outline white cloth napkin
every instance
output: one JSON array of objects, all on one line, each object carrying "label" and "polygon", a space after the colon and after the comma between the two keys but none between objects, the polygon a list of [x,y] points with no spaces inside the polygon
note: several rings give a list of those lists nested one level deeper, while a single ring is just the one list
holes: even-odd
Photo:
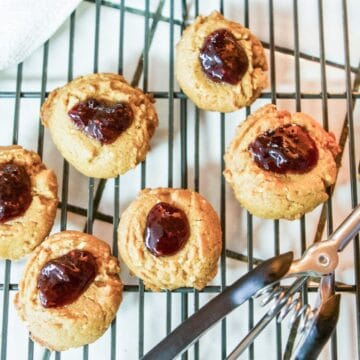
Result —
[{"label": "white cloth napkin", "polygon": [[12,65],[20,63],[48,39],[49,39],[82,0],[0,0],[0,71]]}]

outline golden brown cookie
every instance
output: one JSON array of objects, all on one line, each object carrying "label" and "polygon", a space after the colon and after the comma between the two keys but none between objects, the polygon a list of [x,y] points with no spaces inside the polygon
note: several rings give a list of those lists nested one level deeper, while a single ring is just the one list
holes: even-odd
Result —
[{"label": "golden brown cookie", "polygon": [[129,85],[121,75],[107,73],[99,73],[80,77],[63,86],[51,92],[41,109],[41,118],[44,126],[49,128],[53,141],[63,156],[78,170],[86,176],[101,178],[110,178],[124,173],[145,159],[146,154],[150,147],[150,140],[158,124],[158,119],[153,103],[153,98],[140,90]]},{"label": "golden brown cookie", "polygon": [[[240,204],[256,216],[274,219],[295,219],[310,211],[328,198],[326,189],[335,182],[337,170],[334,158],[339,151],[334,135],[325,131],[314,119],[303,113],[290,114],[287,110],[277,110],[276,105],[265,105],[252,114],[238,128],[235,137],[229,145],[224,157],[226,166],[224,173],[225,178],[231,185]],[[284,131],[291,135],[284,139],[282,135]],[[258,163],[262,163],[267,169],[262,168]],[[272,157],[268,152],[273,152]]]},{"label": "golden brown cookie", "polygon": [[20,146],[0,146],[0,258],[16,260],[31,252],[34,248],[42,242],[49,233],[54,223],[58,201],[57,194],[57,182],[56,177],[53,171],[46,168],[37,153],[25,149]]},{"label": "golden brown cookie", "polygon": [[[246,28],[239,24],[226,19],[218,12],[214,11],[208,16],[199,16],[193,24],[186,28],[176,48],[176,60],[175,64],[176,76],[180,86],[186,95],[200,108],[211,111],[230,112],[251,104],[260,94],[267,85],[267,77],[265,72],[267,68],[267,63],[261,42]],[[219,58],[226,66],[219,67]],[[213,74],[209,78],[209,72]]]},{"label": "golden brown cookie", "polygon": [[[60,351],[90,343],[102,336],[115,316],[122,299],[122,284],[118,274],[120,269],[116,258],[111,255],[110,247],[104,242],[90,235],[75,231],[64,231],[51,236],[42,243],[33,253],[29,259],[24,271],[23,277],[19,285],[19,291],[16,295],[14,302],[20,317],[26,324],[34,341],[51,350]],[[95,261],[95,274],[84,290],[73,302],[60,306],[51,306],[51,302],[45,303],[43,293],[43,277],[47,273],[42,271],[50,261],[51,263],[76,252],[81,254],[81,263],[67,263],[62,267],[57,263],[56,267],[46,267],[50,270],[49,287],[51,281],[55,281],[57,276],[64,277],[63,271],[72,269],[74,273],[64,272],[71,279],[76,273],[84,275],[90,269],[86,265],[90,262],[84,253]],[[52,289],[69,289],[69,284],[64,282],[56,287],[52,284]],[[60,292],[52,297],[53,302],[62,300]]]},{"label": "golden brown cookie", "polygon": [[222,249],[221,234],[221,228],[218,216],[210,204],[198,193],[185,189],[157,188],[159,189],[146,189],[140,192],[139,196],[122,214],[118,230],[118,241],[120,255],[133,274],[142,279],[146,287],[155,291],[162,289],[173,289],[181,287],[194,287],[201,290],[217,273],[218,261]]}]

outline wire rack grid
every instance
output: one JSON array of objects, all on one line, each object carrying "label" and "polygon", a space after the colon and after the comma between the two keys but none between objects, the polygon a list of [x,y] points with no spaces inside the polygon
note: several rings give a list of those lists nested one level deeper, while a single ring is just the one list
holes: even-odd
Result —
[{"label": "wire rack grid", "polygon": [[[174,167],[180,166],[180,187],[189,187],[201,192],[201,180],[200,136],[202,111],[195,107],[193,120],[189,118],[189,108],[194,107],[181,91],[177,91],[174,79],[174,56],[175,32],[183,30],[188,23],[190,15],[198,16],[200,7],[199,0],[193,2],[193,14],[189,14],[189,4],[185,1],[180,2],[182,17],[175,18],[175,6],[179,4],[174,0],[159,0],[155,11],[150,11],[151,0],[144,0],[143,9],[132,7],[130,1],[122,0],[115,2],[97,0],[87,2],[95,6],[93,72],[99,72],[101,12],[103,8],[111,8],[118,11],[119,20],[118,65],[117,71],[122,75],[124,66],[125,14],[141,15],[144,20],[143,50],[139,58],[131,85],[140,86],[145,92],[150,91],[156,99],[167,101],[168,121],[167,173],[168,177],[167,186],[174,186]],[[329,129],[328,99],[346,100],[346,114],[339,140],[342,151],[337,160],[339,165],[347,143],[349,163],[348,184],[351,194],[351,207],[356,207],[358,200],[354,121],[353,111],[356,99],[360,97],[359,91],[360,75],[359,69],[350,65],[349,26],[346,0],[341,1],[343,42],[340,47],[344,54],[344,64],[326,60],[324,26],[324,0],[317,0],[320,57],[316,57],[300,51],[298,1],[292,0],[294,49],[276,45],[274,29],[274,0],[269,0],[262,3],[267,12],[269,27],[269,42],[263,41],[264,47],[269,50],[269,60],[270,91],[262,93],[260,98],[269,100],[275,104],[283,99],[295,101],[296,111],[302,111],[302,99],[321,101],[323,127]],[[85,231],[92,233],[94,220],[112,224],[112,237],[113,253],[117,256],[117,226],[120,213],[120,195],[121,181],[119,177],[111,181],[113,213],[109,215],[98,210],[108,181],[88,179],[87,206],[72,205],[69,201],[69,174],[71,170],[66,160],[62,165],[61,184],[61,200],[59,205],[60,231],[68,228],[68,214],[75,214],[86,218]],[[223,232],[223,249],[220,261],[220,277],[217,285],[209,285],[200,292],[190,288],[182,288],[173,292],[165,291],[165,325],[167,334],[174,328],[173,316],[175,297],[180,297],[180,322],[184,320],[201,306],[200,295],[206,293],[213,295],[222,291],[227,286],[227,258],[243,263],[249,271],[262,260],[254,257],[254,223],[258,221],[246,212],[246,255],[226,248],[227,232]],[[23,99],[34,99],[42,104],[48,93],[47,88],[50,38],[43,47],[40,91],[22,91],[23,63],[17,66],[15,91],[0,90],[0,100],[13,102],[14,112],[13,118],[12,143],[16,145],[19,141],[20,108]],[[149,86],[149,50],[157,28],[160,22],[168,23],[168,34],[169,50],[168,65],[169,77],[166,91],[153,91]],[[9,359],[8,350],[10,295],[18,289],[18,284],[11,281],[12,262],[6,260],[3,265],[3,275],[0,285],[2,300],[1,347],[0,356],[1,360]],[[360,260],[359,237],[355,238],[353,247],[354,265],[354,284],[347,284],[333,281],[336,291],[353,294],[355,298],[356,338],[358,345],[360,338]],[[227,222],[226,191],[225,181],[221,174],[224,169],[223,155],[226,147],[227,115],[219,114],[219,166],[220,187],[217,191],[219,199],[219,211],[222,228],[226,230]],[[140,280],[138,284],[125,284],[124,293],[138,293],[138,333],[137,354],[129,354],[129,358],[141,357],[150,348],[145,342],[145,307],[147,292]],[[275,54],[294,56],[295,91],[277,92]],[[319,63],[321,75],[321,91],[317,93],[301,92],[300,60]],[[77,10],[69,18],[67,69],[67,81],[72,80],[74,73],[74,53]],[[331,197],[319,213],[319,221],[314,241],[320,240],[325,227],[328,235],[333,229],[333,207]],[[283,327],[276,323],[274,336],[276,352],[274,358],[281,359],[285,351],[285,359],[291,351],[293,344],[291,338],[297,327],[291,329],[288,342],[284,343]],[[343,71],[345,82],[344,92],[328,92],[327,75],[328,66]],[[220,340],[219,353],[210,357],[224,359],[229,352],[227,319],[221,321],[218,335]],[[111,360],[119,358],[118,348],[117,323],[116,318],[111,325],[108,348]],[[273,254],[280,254],[280,221],[273,221]],[[307,245],[306,221],[304,216],[299,222],[300,248],[302,253]],[[180,142],[179,162],[174,161],[175,120],[179,120]],[[192,358],[197,359],[204,358],[201,354],[201,342],[197,342],[190,351],[182,355],[182,359]],[[42,157],[44,150],[44,129],[38,121],[37,151]],[[250,300],[247,308],[248,328],[252,327],[256,318],[254,301]],[[193,133],[193,172],[189,172],[188,134]],[[238,20],[250,28],[250,1],[244,0],[244,18]],[[337,333],[332,336],[330,353],[333,360],[338,358]],[[145,188],[147,184],[147,165],[144,161],[141,165],[140,187]],[[317,286],[312,283],[303,288],[304,302],[308,301],[309,292],[316,292]],[[27,359],[37,358],[33,341],[28,339]],[[66,354],[45,352],[43,358],[61,359]],[[83,346],[82,359],[92,358],[88,346]],[[246,355],[251,359],[258,358],[253,344]],[[218,10],[224,14],[224,1],[219,1]],[[251,114],[251,108],[247,107],[245,115]],[[169,15],[162,15],[166,7]],[[352,73],[355,77],[352,85]],[[360,359],[359,351],[356,356]]]}]

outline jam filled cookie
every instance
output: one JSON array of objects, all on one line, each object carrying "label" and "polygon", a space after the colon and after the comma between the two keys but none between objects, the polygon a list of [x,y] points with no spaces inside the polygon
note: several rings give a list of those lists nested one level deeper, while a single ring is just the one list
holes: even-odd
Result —
[{"label": "jam filled cookie", "polygon": [[57,182],[56,177],[53,171],[46,169],[45,165],[41,162],[39,155],[34,152],[26,150],[19,146],[10,146],[4,147],[0,146],[0,258],[16,260],[31,252],[36,246],[42,242],[49,233],[54,223],[58,201],[57,194]]},{"label": "jam filled cookie", "polygon": [[193,24],[186,28],[176,48],[176,76],[180,86],[186,95],[200,108],[212,111],[230,112],[251,104],[260,94],[263,88],[267,87],[267,78],[266,74],[267,64],[263,48],[259,40],[246,28],[241,25],[226,19],[216,11],[206,17],[200,15]]},{"label": "jam filled cookie", "polygon": [[246,121],[238,127],[237,134],[230,144],[224,157],[226,166],[224,173],[226,179],[233,188],[236,196],[240,203],[254,215],[265,218],[278,219],[282,218],[292,220],[300,217],[328,199],[326,188],[335,182],[337,171],[335,157],[339,151],[334,135],[325,131],[314,119],[303,113],[297,113],[291,114],[284,110],[279,110],[273,105],[266,105],[248,117]]},{"label": "jam filled cookie", "polygon": [[42,243],[34,252],[29,259],[24,271],[23,277],[19,285],[19,291],[16,295],[14,302],[20,317],[26,324],[34,341],[51,350],[61,351],[94,342],[104,333],[114,318],[122,299],[122,284],[118,274],[120,269],[116,258],[111,255],[110,247],[104,242],[90,235],[75,231],[64,231],[51,236]]},{"label": "jam filled cookie", "polygon": [[121,217],[118,232],[119,251],[122,258],[133,274],[142,279],[146,287],[156,291],[162,289],[173,289],[181,287],[194,287],[201,290],[217,273],[218,261],[222,249],[220,223],[217,214],[209,203],[197,193],[186,189],[180,189],[158,188],[159,189],[146,189],[140,192],[139,196],[126,210]]},{"label": "jam filled cookie", "polygon": [[78,170],[86,176],[101,178],[110,178],[124,173],[145,159],[146,154],[150,147],[150,140],[158,124],[158,120],[151,96],[145,94],[140,90],[129,85],[122,76],[114,74],[93,74],[77,78],[64,86],[52,91],[41,110],[41,118],[44,126],[49,128],[53,141],[63,156]]}]

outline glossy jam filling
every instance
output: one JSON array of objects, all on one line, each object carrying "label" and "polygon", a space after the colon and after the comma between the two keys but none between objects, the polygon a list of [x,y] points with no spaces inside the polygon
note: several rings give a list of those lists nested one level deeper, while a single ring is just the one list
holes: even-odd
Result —
[{"label": "glossy jam filling", "polygon": [[14,218],[15,217],[23,215],[30,205],[32,201],[31,188],[31,181],[29,176],[23,166],[11,163],[0,165],[0,223]]},{"label": "glossy jam filling", "polygon": [[88,136],[97,140],[102,144],[112,144],[119,136],[123,132],[131,125],[134,115],[130,105],[126,103],[120,103],[109,106],[95,99],[88,99],[87,101],[76,104],[68,113],[69,116],[76,126]]},{"label": "glossy jam filling", "polygon": [[213,32],[205,40],[203,46],[200,51],[200,63],[205,74],[214,82],[225,82],[234,85],[240,81],[246,72],[249,65],[248,58],[245,51],[237,41],[232,33],[224,28]]},{"label": "glossy jam filling", "polygon": [[173,255],[183,248],[188,240],[190,233],[190,228],[186,214],[182,210],[164,202],[160,202],[151,209],[147,217],[145,236],[145,244],[148,250],[155,256],[166,256]]},{"label": "glossy jam filling", "polygon": [[289,124],[266,132],[258,136],[253,143],[249,144],[249,149],[253,155],[254,160],[259,167],[265,170],[272,171],[278,173],[305,173],[311,170],[316,164],[318,160],[318,151],[314,141],[304,127],[294,124]]},{"label": "glossy jam filling", "polygon": [[72,250],[67,254],[55,259],[51,260],[44,265],[40,272],[37,285],[41,303],[45,308],[60,307],[72,303],[85,291],[95,278],[97,270],[96,261],[92,254],[86,251],[76,250]]}]

